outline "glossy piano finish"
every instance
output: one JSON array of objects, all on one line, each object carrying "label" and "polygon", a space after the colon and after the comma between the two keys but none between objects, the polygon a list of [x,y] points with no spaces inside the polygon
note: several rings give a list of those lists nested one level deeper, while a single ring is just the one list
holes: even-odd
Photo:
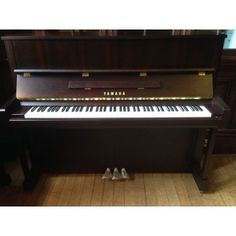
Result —
[{"label": "glossy piano finish", "polygon": [[58,72],[58,70],[16,70],[17,76],[17,87],[16,96],[18,100],[25,101],[29,100],[46,101],[65,101],[63,100],[74,101],[80,100],[89,101],[98,101],[107,99],[119,101],[127,100],[132,101],[154,100],[183,99],[211,99],[213,96],[213,77],[214,69],[204,68],[197,70],[192,69],[190,70],[153,70],[149,72],[145,72],[143,77],[141,72],[137,70],[130,72],[118,71],[114,70],[103,72],[105,71],[89,72],[88,76],[84,77],[85,72],[77,70],[65,70]]},{"label": "glossy piano finish", "polygon": [[3,37],[12,73],[12,79],[15,80],[14,69],[71,69],[91,71],[96,70],[125,70],[130,71],[135,69],[140,71],[154,69],[171,69],[176,68],[181,69],[192,68],[196,69],[203,68],[217,68],[219,64],[225,35],[203,35],[181,36],[167,36],[128,36],[96,37],[60,37],[50,36],[46,37],[32,36],[15,36]]},{"label": "glossy piano finish", "polygon": [[[33,184],[34,169],[38,167],[44,171],[59,171],[102,172],[107,168],[123,167],[132,172],[189,172],[193,174],[200,190],[207,191],[210,174],[211,154],[214,143],[215,131],[224,118],[227,108],[223,101],[214,95],[214,81],[223,45],[224,36],[219,36],[155,37],[110,37],[98,38],[92,37],[82,38],[72,37],[68,38],[48,37],[5,37],[4,41],[9,54],[12,70],[17,68],[17,90],[16,99],[6,107],[9,125],[16,133],[23,148],[21,155],[22,164],[25,175],[25,186],[31,188]],[[135,119],[125,118],[103,119],[105,118],[85,119],[28,119],[24,116],[32,106],[57,106],[74,105],[78,106],[143,105],[171,105],[176,106],[190,104],[195,105],[204,105],[209,111],[212,116],[201,118],[139,118]],[[30,153],[33,168],[29,168],[27,158]]]}]

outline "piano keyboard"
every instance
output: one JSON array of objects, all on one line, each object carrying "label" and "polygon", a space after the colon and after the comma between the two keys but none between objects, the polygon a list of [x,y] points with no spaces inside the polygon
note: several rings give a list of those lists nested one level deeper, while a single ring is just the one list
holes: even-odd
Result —
[{"label": "piano keyboard", "polygon": [[160,106],[156,105],[142,106],[120,106],[113,105],[109,106],[38,106],[32,107],[29,111],[25,113],[24,117],[27,119],[34,118],[42,119],[44,118],[48,119],[67,118],[74,118],[78,119],[83,118],[138,118],[198,118],[211,117],[211,114],[206,107],[201,105],[179,106]]}]

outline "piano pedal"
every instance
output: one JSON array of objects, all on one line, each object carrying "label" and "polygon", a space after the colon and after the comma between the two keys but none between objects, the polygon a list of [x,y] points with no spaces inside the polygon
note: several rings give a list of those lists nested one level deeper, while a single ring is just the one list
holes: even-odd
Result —
[{"label": "piano pedal", "polygon": [[104,176],[103,174],[102,179],[104,179],[111,180],[113,176],[112,175],[111,170],[110,172],[110,168],[107,168],[105,171]]},{"label": "piano pedal", "polygon": [[114,168],[112,179],[113,180],[121,180],[121,178],[122,178],[120,173],[118,169],[119,168]]},{"label": "piano pedal", "polygon": [[130,177],[125,168],[122,168],[121,170],[121,174],[118,169],[119,168],[114,168],[113,173],[112,175],[110,168],[107,168],[105,171],[104,176],[103,174],[102,179],[107,180],[116,180],[114,181],[121,180],[126,180],[130,179]]},{"label": "piano pedal", "polygon": [[121,171],[121,178],[125,180],[128,180],[130,178],[125,168],[122,168]]}]

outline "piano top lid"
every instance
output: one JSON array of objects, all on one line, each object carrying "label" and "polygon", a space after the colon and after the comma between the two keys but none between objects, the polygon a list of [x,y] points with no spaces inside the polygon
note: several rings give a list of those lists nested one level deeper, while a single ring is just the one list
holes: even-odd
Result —
[{"label": "piano top lid", "polygon": [[209,68],[216,70],[219,64],[225,35],[190,35],[186,36],[117,36],[95,37],[81,37],[35,36],[8,36],[2,37],[5,44],[12,71],[15,69],[59,70],[66,70],[71,71],[75,70],[88,71],[131,71],[172,70],[194,69]]},{"label": "piano top lid", "polygon": [[155,40],[156,39],[168,39],[172,40],[173,39],[192,38],[196,39],[197,38],[202,39],[200,38],[215,39],[219,39],[219,38],[223,39],[227,37],[225,34],[220,33],[219,35],[213,34],[207,34],[187,35],[144,35],[130,35],[104,36],[87,36],[83,35],[79,36],[69,36],[57,35],[59,36],[53,35],[40,36],[28,35],[16,35],[2,36],[1,39],[4,40],[114,40],[129,39],[131,40],[136,39],[143,40],[147,39],[147,40],[151,39]]}]

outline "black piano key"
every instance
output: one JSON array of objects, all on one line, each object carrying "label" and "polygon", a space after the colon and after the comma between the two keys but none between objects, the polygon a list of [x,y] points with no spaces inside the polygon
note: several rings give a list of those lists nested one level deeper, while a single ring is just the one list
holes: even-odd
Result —
[{"label": "black piano key", "polygon": [[203,111],[203,109],[199,106],[197,106],[200,111]]},{"label": "black piano key", "polygon": [[191,111],[195,111],[196,110],[192,107],[194,106],[189,106]]},{"label": "black piano key", "polygon": [[174,110],[178,112],[179,111],[177,107],[175,106],[173,106]]},{"label": "black piano key", "polygon": [[70,106],[67,106],[65,110],[65,112],[68,112],[70,108]]},{"label": "black piano key", "polygon": [[73,112],[77,111],[76,110],[76,106],[73,106],[72,111]]},{"label": "black piano key", "polygon": [[173,113],[175,111],[173,107],[174,106],[170,106],[170,109]]},{"label": "black piano key", "polygon": [[53,106],[51,110],[51,112],[54,112],[56,110],[56,106]]},{"label": "black piano key", "polygon": [[57,106],[55,108],[55,112],[58,112],[60,108],[61,107]]},{"label": "black piano key", "polygon": [[42,108],[42,106],[40,106],[37,110],[37,112],[40,112]]},{"label": "black piano key", "polygon": [[189,111],[189,109],[185,106],[182,107],[186,110],[184,111]]},{"label": "black piano key", "polygon": [[40,105],[36,110],[36,112],[40,112],[42,107]]},{"label": "black piano key", "polygon": [[93,110],[93,106],[90,106],[90,108],[89,112],[92,112]]},{"label": "black piano key", "polygon": [[170,113],[171,110],[169,106],[166,106],[168,112],[169,111]]},{"label": "black piano key", "polygon": [[127,106],[127,111],[130,112],[130,108],[131,107]]},{"label": "black piano key", "polygon": [[159,111],[160,111],[159,106],[155,106],[156,110]]},{"label": "black piano key", "polygon": [[143,107],[144,112],[148,111],[147,110],[146,106],[143,106]]},{"label": "black piano key", "polygon": [[47,106],[44,106],[42,110],[40,111],[44,112],[46,110]]},{"label": "black piano key", "polygon": [[53,108],[53,106],[50,106],[49,110],[48,108],[48,112],[52,112]]},{"label": "black piano key", "polygon": [[[66,110],[66,106],[65,105],[62,109],[62,113],[63,112]],[[48,111],[49,111],[49,110],[48,109]]]},{"label": "black piano key", "polygon": [[150,106],[151,111],[154,112],[154,110],[153,106]]},{"label": "black piano key", "polygon": [[31,112],[33,112],[39,107],[36,106],[31,108]]},{"label": "black piano key", "polygon": [[148,106],[146,106],[146,109],[149,113],[150,111],[150,107]]},{"label": "black piano key", "polygon": [[196,105],[194,107],[196,111],[200,111],[199,107]]},{"label": "black piano key", "polygon": [[182,107],[184,106],[179,106],[182,112],[183,111],[184,113],[185,109]]},{"label": "black piano key", "polygon": [[137,111],[140,112],[140,106],[137,106]]},{"label": "black piano key", "polygon": [[133,106],[133,111],[136,112],[136,106]]},{"label": "black piano key", "polygon": [[163,106],[160,106],[160,109],[163,113],[164,111],[164,110]]},{"label": "black piano key", "polygon": [[88,112],[90,108],[90,106],[87,106],[85,111]]}]

